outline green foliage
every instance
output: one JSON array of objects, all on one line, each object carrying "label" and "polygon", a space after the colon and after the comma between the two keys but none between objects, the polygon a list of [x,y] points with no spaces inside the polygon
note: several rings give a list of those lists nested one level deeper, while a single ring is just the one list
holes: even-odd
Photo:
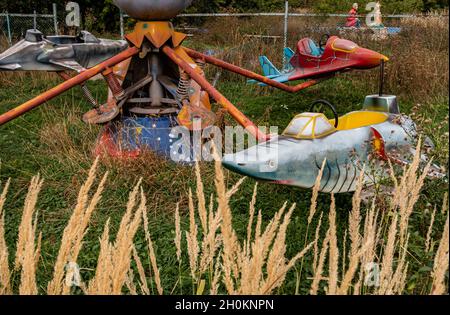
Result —
[{"label": "green foliage", "polygon": [[[80,6],[82,17],[82,27],[93,31],[102,32],[114,29],[118,29],[118,20],[119,11],[115,6],[112,0],[99,1],[95,0],[75,0]],[[258,11],[273,12],[283,10],[284,6],[285,0],[194,0],[193,4],[188,10],[188,12],[217,12],[221,11],[242,12],[254,12]],[[7,11],[13,13],[31,13],[35,10],[40,13],[52,13],[52,3],[57,3],[59,18],[63,22],[65,12],[64,10],[67,0],[18,0],[16,1],[0,1],[0,12]],[[358,2],[360,5],[360,13],[365,13],[365,5],[371,1],[343,0],[338,1],[332,0],[290,0],[289,2],[291,9],[311,9],[316,12],[325,13],[344,13],[349,11],[353,2]],[[448,8],[448,1],[444,0],[392,0],[390,1],[381,1],[382,5],[382,9],[384,13],[398,13],[428,11],[437,9]]]},{"label": "green foliage", "polygon": [[[238,0],[195,0],[192,6],[189,10],[195,12],[211,12],[220,10],[243,11],[271,11],[283,9],[285,0],[248,0],[244,1]],[[34,9],[43,13],[47,13],[52,11],[52,3],[56,3],[60,10],[66,6],[67,0],[19,0],[15,1],[0,1],[0,12],[5,11],[19,13],[31,13]],[[448,0],[392,0],[381,2],[385,11],[390,13],[409,12],[418,10],[425,11],[436,9],[448,8]],[[358,2],[362,8],[370,1],[344,0],[337,1],[333,0],[289,0],[291,8],[302,8],[306,9],[311,8],[321,12],[333,13],[338,12],[344,12],[350,9],[353,2]],[[77,0],[84,14],[88,12],[94,13],[97,18],[102,21],[101,28],[108,24],[108,18],[117,13],[112,0],[99,1],[95,0]]]},{"label": "green foliage", "polygon": [[284,7],[284,0],[249,0],[245,1],[237,0],[199,0],[194,2],[192,9],[198,12],[208,12],[220,10],[243,11],[256,11],[260,10],[269,11],[278,10]]},{"label": "green foliage", "polygon": [[427,11],[435,9],[448,8],[449,4],[448,0],[423,0],[423,9]]},{"label": "green foliage", "polygon": [[[423,11],[430,8],[430,6],[425,4],[426,2],[445,2],[438,0],[394,0],[392,1],[381,1],[382,7],[382,12],[391,14],[398,13],[408,13],[420,11]],[[368,3],[374,1],[365,1],[349,0],[343,1],[323,0],[319,0],[314,3],[313,8],[315,11],[323,13],[341,13],[349,11],[351,8],[353,3],[356,2],[359,4],[360,8],[359,10],[361,14],[365,14],[365,8]],[[445,7],[444,3],[440,4],[435,3],[433,8],[439,8],[439,5],[442,5],[441,8]]]}]

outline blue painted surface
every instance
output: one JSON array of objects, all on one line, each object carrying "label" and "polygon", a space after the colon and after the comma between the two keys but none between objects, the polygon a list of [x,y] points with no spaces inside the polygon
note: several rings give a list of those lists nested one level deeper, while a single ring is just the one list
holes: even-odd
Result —
[{"label": "blue painted surface", "polygon": [[321,50],[319,48],[313,40],[309,39],[308,42],[311,51],[311,55],[316,57],[320,57],[322,54]]},{"label": "blue painted surface", "polygon": [[259,59],[260,63],[264,76],[268,77],[281,75],[281,73],[266,56],[260,56]]},{"label": "blue painted surface", "polygon": [[122,151],[149,150],[154,152],[160,156],[182,165],[192,165],[194,162],[195,151],[193,147],[194,140],[193,135],[187,128],[180,127],[175,116],[163,116],[159,117],[122,117],[121,121],[109,125],[112,138],[117,150]]},{"label": "blue painted surface", "polygon": [[284,64],[284,68],[282,71],[283,73],[287,73],[293,71],[294,69],[294,68],[290,62],[293,57],[294,57],[295,53],[291,48],[287,47],[286,47],[283,49],[284,59],[286,62],[285,66]]},{"label": "blue painted surface", "polygon": [[[290,73],[282,75],[277,75],[267,76],[267,78],[271,79],[280,83],[284,83],[289,82],[289,78],[292,74],[293,73]],[[264,83],[260,82],[256,80],[249,80],[246,82],[253,84],[257,84],[260,86],[268,86]]]},{"label": "blue painted surface", "polygon": [[291,48],[287,47],[285,47],[283,51],[284,55],[284,56],[288,61],[292,59],[292,58],[295,54],[295,53]]},{"label": "blue painted surface", "polygon": [[174,116],[164,116],[162,117],[124,117],[122,123],[113,125],[112,130],[114,142],[121,145],[122,149],[127,150],[134,150],[144,148],[151,150],[163,156],[170,157],[170,151],[172,144],[179,139],[173,139],[170,135],[172,128],[178,126]]},{"label": "blue painted surface", "polygon": [[[394,35],[399,34],[402,30],[402,28],[400,27],[386,27],[382,25],[383,26],[373,27],[371,28],[375,30],[380,29],[386,29],[388,34],[390,35]],[[337,30],[343,31],[344,30],[365,30],[369,28],[363,28],[345,27],[337,27]]]},{"label": "blue painted surface", "polygon": [[[265,56],[260,56],[259,59],[262,70],[264,76],[275,81],[282,83],[288,82],[290,77],[293,73],[293,68],[289,62],[285,68],[281,71],[277,69],[269,59]],[[290,60],[295,53],[289,48],[285,48],[283,52],[288,61]],[[261,86],[265,86],[267,85],[256,80],[251,79],[246,82],[254,84],[256,83]]]},{"label": "blue painted surface", "polygon": [[387,27],[387,30],[389,34],[396,34],[400,33],[402,29],[399,27]]}]

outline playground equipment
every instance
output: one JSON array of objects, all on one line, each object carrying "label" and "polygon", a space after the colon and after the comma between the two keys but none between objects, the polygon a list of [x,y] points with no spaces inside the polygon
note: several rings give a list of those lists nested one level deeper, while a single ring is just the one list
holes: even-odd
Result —
[{"label": "playground equipment", "polygon": [[[352,41],[325,34],[318,45],[311,38],[305,38],[299,41],[295,52],[289,48],[284,49],[285,56],[289,62],[288,68],[281,71],[274,66],[266,56],[260,56],[260,62],[264,75],[269,78],[281,83],[300,80],[328,77],[332,76],[336,73],[350,71],[354,69],[371,69],[380,66],[381,62],[389,61],[388,57],[368,49],[360,47]],[[256,81],[249,81],[253,83]]]},{"label": "playground equipment", "polygon": [[[125,35],[129,48],[113,44],[120,52],[90,68],[88,63],[71,56],[70,50],[78,46],[101,45],[101,41],[84,32],[85,41],[69,38],[67,47],[61,51],[67,54],[67,61],[56,58],[42,58],[46,53],[53,54],[52,50],[46,51],[41,46],[53,43],[53,47],[67,44],[60,38],[41,38],[39,33],[30,33],[26,46],[34,47],[30,64],[42,66],[47,70],[63,73],[66,81],[0,116],[0,126],[39,106],[78,85],[82,86],[88,80],[99,74],[103,76],[111,92],[108,102],[100,107],[93,102],[94,108],[82,116],[85,123],[105,125],[95,146],[95,153],[118,157],[136,157],[144,150],[151,150],[161,155],[175,157],[173,145],[177,140],[177,135],[172,134],[173,127],[181,126],[190,131],[207,128],[215,124],[217,118],[211,107],[211,98],[215,101],[242,126],[262,144],[225,158],[224,165],[232,170],[259,179],[310,188],[317,174],[318,166],[325,157],[327,161],[322,191],[331,192],[350,191],[354,189],[354,179],[357,175],[356,160],[363,164],[371,156],[369,148],[373,149],[380,160],[391,159],[401,164],[407,163],[406,152],[411,149],[415,139],[413,122],[399,115],[395,97],[383,95],[380,83],[380,94],[375,97],[368,97],[365,110],[338,117],[333,106],[325,102],[333,111],[335,118],[331,120],[319,113],[305,113],[295,117],[282,136],[272,138],[262,131],[211,84],[205,77],[203,67],[207,63],[291,93],[305,89],[331,77],[334,72],[350,68],[365,68],[384,64],[387,58],[377,53],[360,48],[354,43],[334,37],[328,38],[321,57],[307,56],[303,60],[300,49],[293,55],[291,65],[307,67],[302,62],[319,62],[327,54],[336,57],[337,68],[325,63],[319,69],[306,75],[297,71],[292,77],[296,79],[310,78],[307,82],[292,86],[239,67],[183,46],[186,35],[176,31],[169,20],[189,5],[191,1],[171,0],[165,2],[154,0],[115,0],[116,4],[133,18],[138,19],[133,32]],[[24,68],[25,63],[3,61],[3,68],[15,69]],[[262,156],[253,155],[262,146],[270,152]],[[193,161],[191,153],[176,160],[183,162]],[[65,68],[80,72],[72,78],[65,73]],[[250,164],[242,160],[248,154],[255,160]],[[281,153],[281,160],[275,160],[273,156],[275,151]],[[354,152],[357,158],[352,160],[349,151]],[[33,36],[37,37],[35,41],[29,39]],[[436,170],[433,176],[440,176]],[[4,52],[3,60],[8,58]],[[398,151],[401,155],[392,154]],[[351,64],[345,62],[347,58]]]},{"label": "playground equipment", "polygon": [[[260,141],[268,140],[269,136],[261,131],[205,78],[203,68],[206,62],[244,76],[292,93],[299,91],[321,82],[322,78],[310,80],[295,86],[289,86],[185,47],[182,44],[187,35],[175,31],[169,19],[174,17],[191,3],[190,1],[172,0],[163,2],[154,0],[116,0],[115,4],[133,18],[138,19],[134,31],[125,36],[130,47],[91,68],[82,71],[74,77],[67,77],[65,82],[6,113],[0,115],[0,126],[39,106],[78,85],[83,85],[86,81],[99,74],[103,75],[111,91],[111,96],[106,104],[95,107],[83,116],[84,122],[91,123],[106,124],[95,149],[96,154],[106,153],[111,156],[124,157],[135,157],[144,149],[149,149],[164,155],[169,156],[172,143],[176,140],[170,132],[174,126],[183,126],[192,131],[195,121],[200,119],[202,129],[215,123],[215,116],[211,109],[210,98],[214,99],[228,113],[252,135]],[[119,64],[122,74],[119,78],[114,70]]]},{"label": "playground equipment", "polygon": [[[364,184],[369,185],[377,183],[379,179],[388,176],[387,161],[403,166],[408,165],[413,159],[418,136],[415,123],[408,117],[400,114],[395,96],[373,95],[366,98],[363,110],[348,113],[339,118],[332,103],[319,99],[312,107],[311,111],[297,115],[280,136],[272,138],[267,142],[234,154],[226,155],[223,160],[223,165],[232,171],[261,181],[312,189],[323,166],[323,171],[319,191],[329,193],[342,193],[355,191],[360,173],[364,174]],[[330,119],[322,113],[312,112],[313,107],[319,104],[331,108],[335,116]],[[445,178],[438,166],[433,165],[427,175],[431,178]],[[422,165],[430,161],[426,156],[422,155]]]},{"label": "playground equipment", "polygon": [[77,36],[45,36],[38,30],[28,30],[24,39],[19,42],[4,52],[0,54],[0,71],[49,71],[53,72],[68,71],[72,71],[81,72],[98,64],[110,58],[126,49],[128,45],[126,41],[120,41],[104,39],[99,39],[87,31],[83,31]]},{"label": "playground equipment", "polygon": [[[405,166],[410,164],[414,157],[419,137],[416,124],[410,117],[401,114],[396,95],[384,95],[384,60],[380,66],[379,94],[366,96],[362,110],[351,112],[339,118],[335,106],[326,100],[317,100],[311,106],[309,112],[296,115],[281,135],[237,153],[225,155],[222,162],[225,167],[232,171],[261,181],[312,189],[320,172],[323,168],[319,190],[328,193],[342,193],[356,191],[358,177],[363,173],[365,185],[377,184],[378,180],[389,176],[388,161],[395,165]],[[439,166],[432,164],[426,176],[433,179],[446,177]],[[421,154],[421,164],[425,165],[430,160],[425,154]],[[431,147],[435,147],[430,138],[424,140]],[[324,112],[331,112],[334,117],[327,117]]]}]

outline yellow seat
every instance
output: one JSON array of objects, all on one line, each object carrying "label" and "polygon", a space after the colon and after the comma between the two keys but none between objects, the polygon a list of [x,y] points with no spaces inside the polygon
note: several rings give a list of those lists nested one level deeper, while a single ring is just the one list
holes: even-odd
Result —
[{"label": "yellow seat", "polygon": [[356,111],[347,114],[339,118],[338,128],[334,128],[335,123],[335,119],[330,120],[326,118],[324,114],[320,113],[303,113],[296,116],[294,118],[282,134],[285,136],[299,139],[303,139],[307,140],[323,138],[337,131],[350,130],[382,123],[388,120],[389,116],[388,114],[380,112],[366,111]]},{"label": "yellow seat", "polygon": [[[356,111],[347,114],[339,118],[338,126],[337,131],[354,129],[382,123],[388,120],[389,116],[388,114],[379,112],[363,111]],[[335,120],[333,119],[329,122],[333,125],[335,124]]]}]

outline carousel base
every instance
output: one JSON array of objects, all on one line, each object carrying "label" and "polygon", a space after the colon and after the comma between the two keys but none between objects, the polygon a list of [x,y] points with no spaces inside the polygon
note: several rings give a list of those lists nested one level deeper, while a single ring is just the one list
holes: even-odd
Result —
[{"label": "carousel base", "polygon": [[172,135],[173,128],[179,126],[174,116],[169,116],[151,117],[122,117],[117,120],[110,123],[104,127],[97,141],[94,151],[94,155],[103,155],[114,158],[125,159],[133,159],[139,157],[144,151],[152,151],[161,157],[184,163],[189,162],[191,153],[185,158],[179,153],[173,149],[174,145],[180,140],[181,135]]}]

